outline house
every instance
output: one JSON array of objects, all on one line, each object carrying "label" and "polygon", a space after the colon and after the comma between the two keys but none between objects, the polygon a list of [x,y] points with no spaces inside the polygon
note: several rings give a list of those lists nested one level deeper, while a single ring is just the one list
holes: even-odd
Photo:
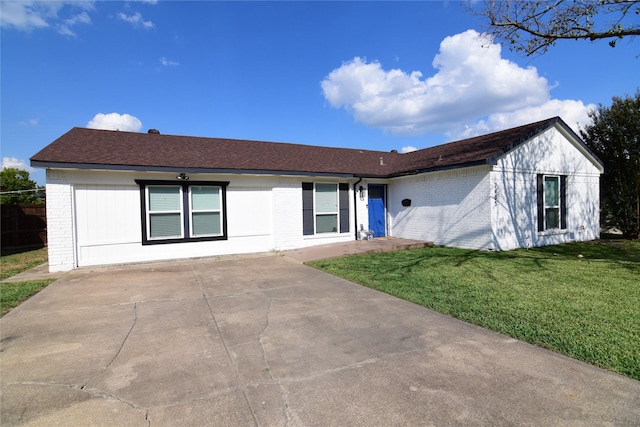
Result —
[{"label": "house", "polygon": [[157,132],[141,133],[74,128],[31,157],[31,166],[46,169],[49,270],[62,271],[84,266],[283,250],[360,239],[371,229],[375,237],[388,236],[431,241],[438,245],[487,250],[504,250],[599,238],[599,178],[604,166],[565,123],[558,117],[535,123],[408,153],[386,152],[255,141],[164,135]]}]

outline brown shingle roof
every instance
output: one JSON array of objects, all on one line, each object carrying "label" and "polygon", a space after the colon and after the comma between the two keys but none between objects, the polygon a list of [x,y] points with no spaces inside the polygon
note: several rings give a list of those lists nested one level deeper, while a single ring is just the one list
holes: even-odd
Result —
[{"label": "brown shingle roof", "polygon": [[229,171],[244,172],[248,171],[265,173],[342,174],[373,177],[397,176],[418,171],[464,166],[490,162],[492,158],[559,121],[562,125],[566,126],[558,117],[503,131],[403,154],[391,152],[324,147],[284,143],[197,137],[74,128],[31,157],[32,166],[148,170]]},{"label": "brown shingle roof", "polygon": [[[30,158],[33,164],[48,163],[88,166],[92,165],[130,167],[137,169],[156,168],[202,170],[257,171],[343,174],[357,174],[387,176],[400,154],[365,150],[334,148],[295,144],[214,138],[209,138],[74,128]],[[379,165],[381,156],[386,166]]]}]

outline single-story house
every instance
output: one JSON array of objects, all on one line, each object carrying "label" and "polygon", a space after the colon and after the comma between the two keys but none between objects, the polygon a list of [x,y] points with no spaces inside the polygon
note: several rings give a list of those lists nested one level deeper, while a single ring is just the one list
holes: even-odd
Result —
[{"label": "single-story house", "polygon": [[31,157],[31,166],[46,169],[49,271],[63,271],[85,266],[283,250],[364,238],[371,229],[373,237],[388,236],[429,241],[438,245],[485,250],[504,250],[599,238],[599,179],[604,167],[574,132],[559,117],[408,153],[375,151],[256,141],[165,135],[153,130],[143,133],[74,128]]}]

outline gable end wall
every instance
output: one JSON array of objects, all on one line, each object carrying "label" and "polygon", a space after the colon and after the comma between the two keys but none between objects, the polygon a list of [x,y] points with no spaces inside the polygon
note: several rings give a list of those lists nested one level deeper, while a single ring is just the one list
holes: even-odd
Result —
[{"label": "gable end wall", "polygon": [[[496,249],[505,250],[596,239],[600,234],[599,170],[580,150],[555,128],[551,128],[500,158],[491,174],[491,181],[493,204],[493,225],[494,245]],[[567,176],[567,228],[563,230],[551,230],[538,232],[537,227],[538,216],[537,209],[536,178],[538,174],[561,176]]]}]

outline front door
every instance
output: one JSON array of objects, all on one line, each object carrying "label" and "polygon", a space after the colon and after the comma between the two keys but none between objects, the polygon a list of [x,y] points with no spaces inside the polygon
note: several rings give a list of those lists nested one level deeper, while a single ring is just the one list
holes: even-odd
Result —
[{"label": "front door", "polygon": [[382,237],[386,236],[385,195],[386,186],[379,184],[368,184],[368,209],[369,229],[374,232],[374,237]]}]

